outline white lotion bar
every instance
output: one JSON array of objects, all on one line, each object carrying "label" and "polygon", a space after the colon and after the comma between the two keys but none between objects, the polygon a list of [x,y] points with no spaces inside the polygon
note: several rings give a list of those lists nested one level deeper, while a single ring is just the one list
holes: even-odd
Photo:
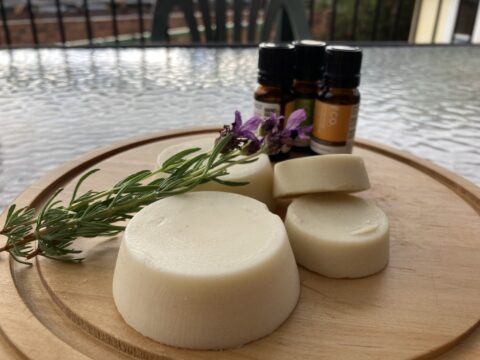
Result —
[{"label": "white lotion bar", "polygon": [[363,160],[361,157],[349,154],[333,154],[329,155],[321,155],[298,158],[280,162],[274,166],[274,197],[286,197],[313,193],[326,192],[353,192],[366,190],[370,188],[370,184]]},{"label": "white lotion bar", "polygon": [[285,223],[289,237],[297,262],[308,269],[328,277],[337,278],[355,278],[367,276],[376,273],[387,265],[389,254],[389,226],[387,217],[382,210],[369,201],[349,195],[348,194],[320,194],[303,196],[294,200],[288,208]]},{"label": "white lotion bar", "polygon": [[263,203],[247,197],[231,193],[206,191],[188,193],[160,200],[148,206],[135,215],[127,226],[117,260],[113,281],[113,297],[118,310],[126,322],[142,334],[160,342],[177,347],[196,349],[221,349],[239,346],[269,334],[284,322],[296,305],[299,295],[299,282],[298,271],[284,225],[279,217],[271,213]]},{"label": "white lotion bar", "polygon": [[[211,181],[207,183],[199,185],[196,190],[204,191],[206,190],[232,192],[251,197],[263,202],[272,210],[275,208],[275,202],[273,196],[273,168],[267,155],[261,154],[256,161],[248,164],[241,164],[232,166],[227,170],[229,174],[219,178],[222,180],[242,182],[248,182],[248,185],[238,186],[230,186],[224,185]],[[201,138],[194,140],[173,145],[165,149],[158,155],[157,164],[159,167],[169,158],[179,152],[189,148],[200,148],[203,153],[212,149],[214,145],[214,138],[209,137],[207,138]],[[196,153],[190,156],[196,155]]]}]

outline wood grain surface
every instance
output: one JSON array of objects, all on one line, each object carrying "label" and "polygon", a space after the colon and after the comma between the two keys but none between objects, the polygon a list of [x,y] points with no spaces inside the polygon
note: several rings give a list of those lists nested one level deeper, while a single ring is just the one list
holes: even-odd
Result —
[{"label": "wood grain surface", "polygon": [[[299,267],[302,286],[300,301],[290,318],[273,334],[237,349],[225,351],[187,351],[166,346],[144,337],[128,326],[116,311],[111,292],[112,278],[120,237],[104,239],[79,239],[77,246],[84,250],[87,259],[81,264],[66,264],[40,259],[30,268],[8,260],[5,255],[0,258],[0,358],[39,359],[369,359],[409,359],[413,358],[480,359],[480,334],[475,330],[480,320],[480,192],[478,188],[454,174],[412,156],[365,141],[358,141],[354,152],[364,157],[373,188],[358,195],[374,200],[388,215],[391,227],[390,262],[386,269],[377,275],[358,280],[334,280],[317,275]],[[35,183],[17,199],[17,203],[39,206],[57,186],[65,186],[64,199],[71,195],[72,183],[84,171],[93,167],[103,169],[85,184],[83,188],[104,189],[133,171],[154,167],[157,154],[164,148],[174,143],[201,136],[212,136],[214,128],[198,128],[191,130],[168,132],[135,139],[96,151],[63,166]]]}]

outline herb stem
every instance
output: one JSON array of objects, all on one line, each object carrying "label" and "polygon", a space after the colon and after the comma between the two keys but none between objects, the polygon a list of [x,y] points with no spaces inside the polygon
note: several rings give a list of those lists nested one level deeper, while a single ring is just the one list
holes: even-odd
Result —
[{"label": "herb stem", "polygon": [[[159,168],[154,171],[144,170],[131,175],[118,183],[111,189],[99,192],[88,191],[80,197],[76,196],[80,186],[87,177],[96,172],[94,169],[81,177],[76,184],[71,200],[67,206],[60,206],[61,202],[54,199],[62,189],[57,190],[53,197],[49,199],[36,216],[35,210],[28,207],[15,211],[15,205],[9,209],[5,225],[0,234],[7,237],[7,243],[0,248],[0,252],[9,251],[15,260],[23,262],[19,258],[29,260],[39,255],[59,260],[79,261],[82,259],[70,259],[69,255],[80,252],[69,247],[77,237],[113,236],[123,231],[125,227],[116,223],[130,218],[145,206],[157,200],[191,191],[200,184],[225,175],[230,166],[250,161],[258,157],[261,151],[244,157],[239,149],[222,154],[221,149],[232,139],[230,135],[221,140],[210,152],[198,155],[191,159],[183,157],[198,149],[187,150],[171,157]],[[149,182],[145,181],[159,174],[167,174]],[[37,242],[37,246],[33,248],[28,244]]]}]

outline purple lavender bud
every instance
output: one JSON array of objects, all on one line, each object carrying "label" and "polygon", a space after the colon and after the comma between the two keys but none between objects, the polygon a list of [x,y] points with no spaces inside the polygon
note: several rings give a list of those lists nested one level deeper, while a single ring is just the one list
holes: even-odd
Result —
[{"label": "purple lavender bud", "polygon": [[236,149],[240,149],[247,144],[247,148],[242,150],[251,153],[258,151],[261,145],[261,141],[255,134],[262,121],[260,117],[256,116],[252,117],[244,124],[243,124],[240,112],[236,110],[234,122],[229,126],[225,126],[220,132],[220,139],[228,135],[233,135],[232,140],[223,148],[222,152],[227,153]]},{"label": "purple lavender bud", "polygon": [[285,128],[291,130],[295,130],[299,128],[302,123],[306,120],[306,113],[304,109],[298,109],[293,112],[290,115],[287,121],[287,123]]}]

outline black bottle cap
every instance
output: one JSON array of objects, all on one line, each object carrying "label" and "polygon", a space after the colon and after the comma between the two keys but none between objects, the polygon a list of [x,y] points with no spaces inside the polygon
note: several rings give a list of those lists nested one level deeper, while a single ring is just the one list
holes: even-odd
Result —
[{"label": "black bottle cap", "polygon": [[302,40],[293,42],[295,49],[295,79],[305,81],[317,81],[322,79],[324,74],[325,51],[326,43],[324,42],[312,40]]},{"label": "black bottle cap", "polygon": [[357,88],[360,82],[360,73],[362,58],[362,51],[359,47],[341,46],[328,46],[326,49],[325,64],[325,84],[330,87],[349,88]]},{"label": "black bottle cap", "polygon": [[291,86],[293,81],[294,61],[294,46],[290,44],[276,43],[261,43],[259,47],[258,74],[258,82],[263,85],[279,86],[286,87]]}]

